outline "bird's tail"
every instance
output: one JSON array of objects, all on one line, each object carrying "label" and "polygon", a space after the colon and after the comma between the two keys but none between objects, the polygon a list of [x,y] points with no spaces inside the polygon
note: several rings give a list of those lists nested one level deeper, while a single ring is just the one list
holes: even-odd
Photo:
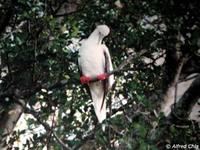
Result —
[{"label": "bird's tail", "polygon": [[95,112],[99,122],[101,123],[105,118],[106,120],[106,101],[104,99],[104,93],[105,95],[104,91],[105,93],[103,86],[101,82],[94,82],[96,83],[92,83],[88,86],[90,87],[90,91],[93,102]]}]

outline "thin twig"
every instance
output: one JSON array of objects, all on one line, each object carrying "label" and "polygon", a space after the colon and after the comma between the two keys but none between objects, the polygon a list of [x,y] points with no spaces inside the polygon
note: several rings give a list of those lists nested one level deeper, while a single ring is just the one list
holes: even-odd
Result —
[{"label": "thin twig", "polygon": [[71,148],[61,140],[52,128],[46,123],[42,121],[37,112],[36,112],[32,109],[30,109],[26,108],[26,112],[32,114],[37,120],[46,130],[50,131],[55,138],[58,143],[65,149],[68,150],[72,150],[72,148]]}]

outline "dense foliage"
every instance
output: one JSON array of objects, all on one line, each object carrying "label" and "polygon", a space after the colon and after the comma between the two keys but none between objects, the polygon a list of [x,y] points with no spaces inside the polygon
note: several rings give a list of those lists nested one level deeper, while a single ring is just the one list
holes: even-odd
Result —
[{"label": "dense foliage", "polygon": [[[102,0],[74,0],[10,0],[6,1],[1,0],[0,7],[0,63],[1,69],[0,90],[0,119],[5,121],[4,117],[9,110],[13,109],[13,105],[23,105],[23,113],[32,114],[26,121],[28,129],[13,132],[8,143],[9,149],[18,138],[33,131],[33,136],[24,143],[24,148],[33,149],[41,149],[45,147],[59,149],[63,147],[62,142],[74,149],[81,147],[85,149],[95,149],[99,148],[106,149],[163,149],[166,143],[177,143],[181,144],[190,143],[196,144],[199,139],[198,126],[189,125],[185,128],[178,128],[175,124],[163,125],[163,116],[158,113],[163,96],[165,91],[173,79],[180,60],[175,58],[181,58],[186,57],[191,59],[184,66],[182,73],[182,78],[191,73],[200,72],[200,50],[200,17],[200,4],[199,0],[189,1],[173,0],[153,1],[125,0],[110,1]],[[84,86],[80,84],[77,64],[79,41],[88,37],[97,24],[107,24],[111,29],[111,33],[104,41],[109,48],[115,68],[131,55],[135,55],[134,60],[115,76],[116,83],[107,97],[108,109],[108,119],[103,122],[108,126],[104,133],[97,121],[90,98]],[[34,129],[41,126],[45,128],[40,132],[35,132]],[[143,56],[137,56],[142,50],[148,50]],[[157,60],[166,58],[163,63]],[[58,140],[55,135],[63,142]]]}]

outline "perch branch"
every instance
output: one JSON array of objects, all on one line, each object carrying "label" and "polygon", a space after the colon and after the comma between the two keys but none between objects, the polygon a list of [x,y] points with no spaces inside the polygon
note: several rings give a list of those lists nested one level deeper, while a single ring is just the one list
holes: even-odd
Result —
[{"label": "perch branch", "polygon": [[[130,64],[133,59],[138,57],[139,56],[140,56],[147,52],[147,50],[143,50],[136,55],[131,55],[126,59],[115,69],[111,71],[106,73],[108,76],[113,75],[111,74],[116,74],[124,70],[124,67],[129,64]],[[88,82],[95,82],[100,80],[96,77],[98,76],[91,76],[90,78],[92,79]]]},{"label": "perch branch", "polygon": [[[33,89],[24,90],[21,94],[21,97],[26,98],[28,98],[32,96],[36,93],[40,91],[43,88],[49,90],[57,89],[63,87],[68,84],[68,80],[63,80],[59,81],[49,86],[45,85],[46,84],[40,85],[35,86]],[[137,54],[135,55],[131,55],[126,59],[115,69],[107,73],[107,74],[112,75],[112,74],[116,74],[125,70],[128,70],[123,68],[125,67],[125,66],[131,63],[131,62],[134,58],[138,58],[137,57],[142,55],[147,52],[147,50],[143,50],[141,51]],[[10,97],[14,96],[13,93],[5,92],[4,93],[0,93],[0,98]],[[94,82],[99,80],[97,78],[96,76],[91,78],[93,79],[89,82]]]}]

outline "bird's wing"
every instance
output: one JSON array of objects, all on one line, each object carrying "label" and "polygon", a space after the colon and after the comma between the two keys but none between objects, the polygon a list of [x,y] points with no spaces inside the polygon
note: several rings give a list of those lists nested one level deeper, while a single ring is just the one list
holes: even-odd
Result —
[{"label": "bird's wing", "polygon": [[[108,49],[106,45],[102,45],[104,51],[105,61],[105,72],[109,72],[113,70],[113,67],[110,54]],[[114,82],[114,75],[111,75],[108,79],[108,84],[107,82],[108,86],[107,84],[107,90],[109,90],[112,86]]]},{"label": "bird's wing", "polygon": [[[104,56],[104,61],[105,59],[104,66],[104,71],[105,73],[109,72],[113,70],[111,59],[110,54],[107,47],[105,46],[107,45],[102,45]],[[109,78],[103,81],[104,94],[101,106],[101,110],[102,109],[104,104],[105,98],[107,94],[109,89],[111,88],[114,81],[114,77],[112,74]]]}]

